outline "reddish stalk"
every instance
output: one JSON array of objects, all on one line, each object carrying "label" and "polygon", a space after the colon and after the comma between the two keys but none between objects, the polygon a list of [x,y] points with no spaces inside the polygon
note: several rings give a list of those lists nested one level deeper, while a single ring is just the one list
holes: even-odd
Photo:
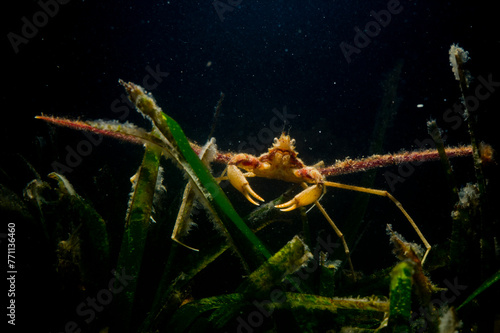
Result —
[{"label": "reddish stalk", "polygon": [[[407,163],[417,163],[431,161],[436,161],[440,159],[438,151],[434,149],[427,150],[380,155],[373,155],[369,157],[357,159],[353,159],[347,158],[332,165],[324,168],[319,168],[319,171],[326,176],[334,176],[365,171],[377,168],[392,166]],[[458,147],[449,147],[444,149],[449,158],[458,157],[465,157],[473,155],[471,146],[462,146]],[[216,154],[215,162],[227,164],[234,154],[220,151]],[[200,146],[192,143],[193,150],[198,153]]]},{"label": "reddish stalk", "polygon": [[[407,163],[418,163],[430,161],[435,161],[440,159],[439,152],[435,149],[429,149],[427,150],[409,152],[404,152],[393,154],[375,155],[365,158],[355,159],[353,160],[348,158],[342,161],[338,161],[333,165],[319,170],[324,176],[333,176],[365,171],[376,168],[392,166]],[[446,155],[450,158],[455,157],[464,157],[473,155],[471,146],[461,146],[459,147],[451,147],[445,148]]]},{"label": "reddish stalk", "polygon": [[43,116],[36,116],[35,119],[40,119],[53,124],[60,126],[67,127],[72,129],[86,131],[115,138],[124,141],[130,142],[136,144],[142,144],[146,141],[138,137],[122,133],[116,132],[116,131],[97,128],[86,122],[78,120],[72,120],[68,119],[41,115]]},{"label": "reddish stalk", "polygon": [[[427,150],[380,155],[374,155],[366,158],[354,159],[347,158],[342,161],[338,161],[333,165],[319,169],[322,174],[326,176],[333,176],[365,171],[377,168],[392,166],[408,163],[418,163],[430,161],[435,161],[440,159],[438,151],[434,149]],[[120,140],[138,144],[142,144],[149,141],[147,138],[143,138],[126,133],[121,133],[111,129],[96,128],[92,124],[78,120],[72,120],[48,116],[37,116],[36,119],[41,119],[50,123],[78,130],[87,131],[115,138]],[[471,146],[462,146],[458,147],[451,147],[445,148],[446,155],[450,158],[472,156],[472,150]],[[219,151],[215,158],[215,162],[227,164],[234,154],[230,152],[225,152]],[[197,153],[201,150],[200,146],[191,142],[192,149]],[[486,152],[482,158],[486,160],[492,159]]]}]

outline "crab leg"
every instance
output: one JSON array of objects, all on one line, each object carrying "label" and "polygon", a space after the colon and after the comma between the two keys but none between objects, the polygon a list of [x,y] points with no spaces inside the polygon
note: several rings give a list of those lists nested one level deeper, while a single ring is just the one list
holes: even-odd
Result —
[{"label": "crab leg", "polygon": [[410,216],[403,207],[401,203],[388,192],[384,190],[379,190],[349,185],[333,182],[325,181],[325,185],[327,186],[339,188],[361,192],[387,197],[396,205],[407,219],[416,232],[426,248],[426,251],[421,261],[423,265],[431,249],[431,246],[425,238],[416,224]]},{"label": "crab leg", "polygon": [[350,269],[352,273],[353,278],[356,279],[356,277],[353,266],[350,256],[350,251],[346,242],[343,234],[330,217],[325,210],[318,200],[323,192],[324,187],[321,183],[309,187],[304,181],[301,185],[305,189],[291,200],[283,204],[275,206],[277,208],[281,208],[281,211],[290,211],[294,209],[314,203],[332,227],[339,238],[341,239]]},{"label": "crab leg", "polygon": [[352,275],[353,279],[356,280],[356,277],[350,255],[350,251],[343,234],[330,217],[325,210],[321,204],[317,201],[315,203],[316,206],[327,220],[334,230],[337,235],[340,239],[343,245],[344,249],[347,259]]},{"label": "crab leg", "polygon": [[315,184],[315,185],[308,187],[304,190],[295,196],[295,197],[288,202],[274,206],[282,211],[290,211],[300,207],[306,206],[316,202],[321,197],[324,188],[322,184]]},{"label": "crab leg", "polygon": [[254,198],[260,201],[264,202],[265,200],[256,193],[253,190],[250,186],[247,180],[241,171],[237,166],[233,165],[228,165],[227,170],[227,175],[230,182],[236,189],[244,195],[246,199],[255,205],[260,205],[254,199]]}]

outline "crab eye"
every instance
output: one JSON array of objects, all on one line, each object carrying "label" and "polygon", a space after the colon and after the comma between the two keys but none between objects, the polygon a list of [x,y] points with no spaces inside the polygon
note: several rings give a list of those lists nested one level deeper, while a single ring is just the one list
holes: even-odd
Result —
[{"label": "crab eye", "polygon": [[278,139],[276,138],[274,138],[273,142],[276,146],[278,143]]},{"label": "crab eye", "polygon": [[296,142],[295,139],[293,139],[290,141],[291,145],[295,145]]}]

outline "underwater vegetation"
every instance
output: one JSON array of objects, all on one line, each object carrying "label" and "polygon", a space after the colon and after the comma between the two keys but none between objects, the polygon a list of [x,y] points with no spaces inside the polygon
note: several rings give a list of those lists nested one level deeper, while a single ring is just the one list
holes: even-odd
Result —
[{"label": "underwater vegetation", "polygon": [[[415,224],[415,229],[426,246],[425,256],[418,245],[406,241],[393,226],[387,225],[387,238],[392,244],[397,263],[366,276],[350,259],[347,243],[339,229],[329,220],[341,242],[322,235],[313,235],[305,206],[311,204],[324,211],[316,196],[302,204],[303,197],[293,188],[277,198],[256,208],[248,216],[240,216],[219,183],[228,177],[213,177],[210,163],[228,164],[235,154],[217,151],[212,137],[203,148],[189,141],[178,123],[159,107],[152,96],[137,85],[119,80],[130,100],[152,125],[149,130],[132,124],[109,121],[84,121],[42,116],[36,117],[49,123],[103,135],[144,146],[144,153],[138,171],[131,179],[132,187],[121,235],[111,234],[109,226],[89,201],[82,197],[63,174],[51,173],[46,181],[39,176],[25,187],[24,196],[37,213],[44,236],[54,249],[54,264],[69,298],[96,297],[101,312],[84,305],[75,310],[82,320],[77,322],[68,317],[66,325],[75,331],[154,332],[451,332],[458,330],[470,331],[493,326],[495,311],[487,306],[497,295],[496,287],[500,274],[495,256],[494,223],[483,164],[492,160],[492,148],[477,141],[477,126],[474,115],[464,114],[471,136],[471,146],[445,147],[435,120],[428,123],[428,128],[437,149],[372,156],[360,159],[339,161],[332,166],[313,168],[320,176],[306,190],[327,183],[324,177],[363,171],[410,162],[441,161],[455,202],[452,235],[444,235],[440,246],[427,243]],[[472,157],[476,180],[459,189],[455,182],[450,162],[451,157]],[[462,49],[452,45],[450,52],[454,72],[465,97],[469,88],[469,76],[463,67],[468,57]],[[466,288],[452,275],[442,283],[432,283],[432,271],[442,267],[464,276],[475,266],[480,271],[475,276],[475,288]],[[297,221],[301,226],[287,242],[279,242],[261,232],[285,219]],[[412,218],[389,193],[355,186],[337,185],[337,187],[389,197],[412,224]],[[188,234],[199,214],[205,217],[200,223],[211,222],[215,228],[201,237]],[[165,183],[173,193],[167,208],[157,215],[158,198],[165,198]],[[274,207],[292,202],[296,204],[292,212],[282,212]],[[24,211],[15,205],[20,199],[9,200],[12,211]],[[345,251],[341,261],[332,258],[342,247]],[[171,169],[172,164],[184,174],[185,180],[175,180],[180,171]],[[2,186],[2,196],[12,195]],[[172,163],[168,166],[163,163],[163,157]],[[380,131],[384,131],[387,124],[380,124]]]}]

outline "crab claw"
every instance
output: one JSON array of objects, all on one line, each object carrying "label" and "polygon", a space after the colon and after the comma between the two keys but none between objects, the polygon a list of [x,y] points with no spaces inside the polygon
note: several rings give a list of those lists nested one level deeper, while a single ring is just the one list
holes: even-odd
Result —
[{"label": "crab claw", "polygon": [[261,201],[264,201],[264,199],[254,192],[250,186],[247,180],[243,174],[237,166],[233,165],[228,165],[227,173],[230,183],[239,191],[246,197],[246,199],[255,205],[260,205],[254,199],[254,198]]},{"label": "crab claw", "polygon": [[294,198],[287,202],[274,207],[278,208],[282,211],[290,211],[303,206],[306,206],[313,203],[320,198],[323,192],[323,185],[318,184],[311,186],[299,193]]}]

